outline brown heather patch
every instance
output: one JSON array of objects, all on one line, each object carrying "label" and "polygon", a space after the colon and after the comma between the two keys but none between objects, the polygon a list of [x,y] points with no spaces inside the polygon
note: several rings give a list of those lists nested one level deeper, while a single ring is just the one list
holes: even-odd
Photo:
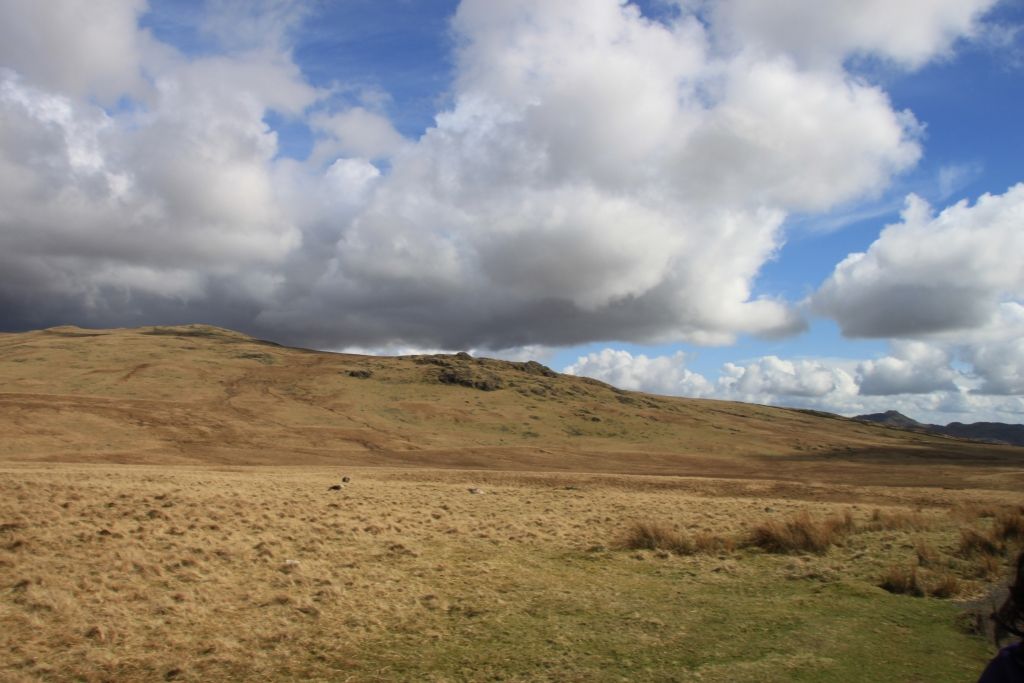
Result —
[{"label": "brown heather patch", "polygon": [[1018,509],[1004,511],[998,514],[994,520],[993,537],[1001,541],[1024,541],[1024,510],[1017,508]]},{"label": "brown heather patch", "polygon": [[947,572],[943,572],[935,577],[929,585],[928,594],[933,597],[940,598],[952,598],[957,596],[963,591],[964,587],[963,581],[953,573]]},{"label": "brown heather patch", "polygon": [[730,553],[734,551],[737,545],[736,541],[733,537],[725,536],[709,532],[699,532],[694,535],[693,539],[693,543],[697,552],[709,554],[724,553]]},{"label": "brown heather patch", "polygon": [[891,593],[920,597],[927,594],[919,574],[919,568],[915,565],[904,566],[900,565],[892,565],[883,575],[878,586]]},{"label": "brown heather patch", "polygon": [[1004,564],[1001,558],[994,555],[983,554],[975,557],[971,566],[972,573],[972,577],[983,581],[1000,579],[1004,573]]},{"label": "brown heather patch", "polygon": [[914,548],[918,565],[924,567],[931,567],[940,564],[941,560],[941,554],[933,545],[926,541],[920,539],[915,543]]},{"label": "brown heather patch", "polygon": [[841,515],[835,515],[819,520],[814,519],[808,512],[804,511],[786,520],[768,519],[751,528],[745,544],[773,553],[784,553],[803,552],[824,553],[832,546],[838,543],[855,528],[852,514],[848,511]]},{"label": "brown heather patch", "polygon": [[1006,511],[1007,507],[1002,505],[981,502],[971,501],[958,504],[950,509],[950,514],[963,521],[970,522],[981,519],[994,518],[1001,513]]},{"label": "brown heather patch", "polygon": [[893,565],[884,573],[879,582],[878,586],[891,593],[907,595],[918,597],[928,596],[946,599],[959,595],[963,590],[964,584],[956,575],[949,572],[931,574],[915,565]]},{"label": "brown heather patch", "polygon": [[689,537],[681,533],[662,522],[646,520],[632,522],[615,546],[623,549],[638,550],[665,550],[681,555],[689,555],[695,551],[695,545]]},{"label": "brown heather patch", "polygon": [[658,550],[670,552],[679,555],[731,553],[737,545],[733,538],[705,531],[701,531],[690,535],[680,531],[664,522],[652,520],[638,520],[631,524],[612,545],[614,548],[630,550]]},{"label": "brown heather patch", "polygon": [[869,531],[914,530],[926,530],[932,526],[934,522],[918,512],[902,510],[898,511],[888,510],[884,511],[876,508],[869,519],[864,525],[864,529]]},{"label": "brown heather patch", "polygon": [[958,552],[962,557],[989,556],[994,557],[1003,555],[1006,551],[1006,546],[1002,539],[992,532],[983,531],[973,528],[965,528],[961,530]]}]

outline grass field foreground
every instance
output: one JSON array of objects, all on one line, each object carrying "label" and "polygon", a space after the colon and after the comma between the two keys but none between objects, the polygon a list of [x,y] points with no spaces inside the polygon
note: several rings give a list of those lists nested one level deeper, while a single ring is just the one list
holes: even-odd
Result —
[{"label": "grass field foreground", "polygon": [[[971,681],[991,654],[991,644],[961,627],[962,602],[984,596],[998,580],[1018,540],[1010,521],[1021,516],[1014,493],[927,488],[787,486],[781,497],[764,481],[420,470],[348,469],[353,481],[340,491],[328,491],[342,473],[335,468],[179,467],[56,465],[11,465],[0,468],[0,641],[4,680],[223,680],[294,679],[342,681],[558,680],[563,681]],[[759,528],[845,519],[824,548],[767,550],[756,542]],[[879,587],[896,567],[912,568],[924,586],[954,576],[956,594],[940,598],[893,593]],[[696,544],[631,550],[629,537],[636,524],[652,524]],[[1002,544],[990,552],[970,545],[970,532]]]}]

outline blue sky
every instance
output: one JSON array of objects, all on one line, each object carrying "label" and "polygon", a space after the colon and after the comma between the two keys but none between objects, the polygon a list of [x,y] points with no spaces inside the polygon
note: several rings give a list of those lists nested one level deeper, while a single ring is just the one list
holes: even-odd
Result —
[{"label": "blue sky", "polygon": [[58,0],[40,5],[0,1],[0,235],[0,319],[10,331],[66,323],[99,326],[208,321],[288,343],[381,353],[462,349],[510,358],[537,357],[557,369],[597,377],[632,389],[818,408],[848,414],[895,408],[926,421],[1024,420],[1024,239],[1021,112],[1024,106],[1024,6],[993,0],[918,0],[893,8],[881,2],[615,2],[348,0],[340,2],[193,0],[92,3]]}]

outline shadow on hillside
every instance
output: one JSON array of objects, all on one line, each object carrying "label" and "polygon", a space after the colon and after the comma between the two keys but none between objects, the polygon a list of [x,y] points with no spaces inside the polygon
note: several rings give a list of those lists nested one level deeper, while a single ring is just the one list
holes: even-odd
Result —
[{"label": "shadow on hillside", "polygon": [[1024,491],[1024,448],[985,446],[981,444],[969,444],[967,448],[854,448],[803,454],[792,454],[756,457],[762,472],[776,471],[779,477],[796,475],[803,480],[868,486],[935,487],[950,489],[979,488]]},{"label": "shadow on hillside", "polygon": [[807,463],[845,461],[865,464],[882,465],[926,466],[939,464],[972,467],[1024,467],[1024,448],[1008,446],[993,446],[973,443],[940,448],[928,447],[870,447],[858,448],[854,447],[806,453],[764,456],[775,462]]}]

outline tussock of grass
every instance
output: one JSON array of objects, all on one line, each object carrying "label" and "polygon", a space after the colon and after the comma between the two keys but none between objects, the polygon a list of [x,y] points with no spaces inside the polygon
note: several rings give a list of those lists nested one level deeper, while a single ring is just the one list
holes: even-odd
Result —
[{"label": "tussock of grass", "polygon": [[908,511],[886,511],[875,509],[867,523],[863,526],[866,531],[918,530],[925,530],[932,526],[930,521],[920,513]]},{"label": "tussock of grass", "polygon": [[963,589],[963,582],[955,575],[948,572],[930,576],[915,565],[893,565],[882,575],[878,586],[891,593],[921,597],[929,596],[939,598],[951,598],[961,593]]},{"label": "tussock of grass", "polygon": [[923,597],[926,593],[924,585],[921,580],[917,566],[892,565],[882,576],[878,586],[891,593]]},{"label": "tussock of grass", "polygon": [[693,542],[697,552],[710,554],[721,553],[729,553],[735,550],[736,546],[736,541],[732,538],[712,533],[702,532],[694,535]]},{"label": "tussock of grass", "polygon": [[696,547],[694,542],[688,537],[662,522],[650,520],[637,520],[628,527],[616,545],[622,549],[639,550],[663,550],[682,555],[694,554]]},{"label": "tussock of grass", "polygon": [[619,549],[632,550],[650,550],[665,551],[681,555],[730,553],[736,548],[736,541],[729,537],[707,532],[698,533],[690,536],[677,530],[664,522],[653,520],[637,520],[632,523],[621,535],[613,545]]},{"label": "tussock of grass", "polygon": [[981,555],[973,559],[973,577],[983,580],[990,580],[995,579],[1001,576],[1003,568],[1002,558],[992,555]]},{"label": "tussock of grass", "polygon": [[1004,507],[996,505],[983,503],[961,503],[951,509],[950,514],[956,518],[968,521],[972,521],[985,518],[995,518],[999,513],[1005,511]]},{"label": "tussock of grass", "polygon": [[965,574],[981,580],[991,580],[1002,575],[1005,556],[1015,554],[1015,549],[1024,539],[1024,507],[1005,507],[993,513],[991,525],[983,528],[968,527],[960,529],[960,537],[956,552],[960,557],[970,561],[972,566]]},{"label": "tussock of grass", "polygon": [[856,528],[851,514],[847,511],[844,515],[836,515],[820,520],[813,519],[809,513],[803,512],[787,520],[767,520],[755,526],[750,533],[745,545],[761,548],[767,552],[778,553],[807,552],[824,553]]},{"label": "tussock of grass", "polygon": [[940,561],[940,555],[939,551],[926,541],[920,540],[915,544],[915,552],[917,560],[919,566],[926,567],[938,565]]},{"label": "tussock of grass", "polygon": [[996,517],[993,531],[993,537],[1001,541],[1020,541],[1024,540],[1024,513],[1019,509],[1012,511],[1008,511],[1001,513]]},{"label": "tussock of grass", "polygon": [[965,558],[980,556],[999,556],[1005,553],[1006,546],[995,533],[986,533],[973,528],[963,528],[961,532],[958,553]]},{"label": "tussock of grass", "polygon": [[929,586],[928,592],[931,596],[939,598],[949,598],[954,597],[962,592],[963,586],[962,581],[954,574],[947,572],[938,576]]}]

